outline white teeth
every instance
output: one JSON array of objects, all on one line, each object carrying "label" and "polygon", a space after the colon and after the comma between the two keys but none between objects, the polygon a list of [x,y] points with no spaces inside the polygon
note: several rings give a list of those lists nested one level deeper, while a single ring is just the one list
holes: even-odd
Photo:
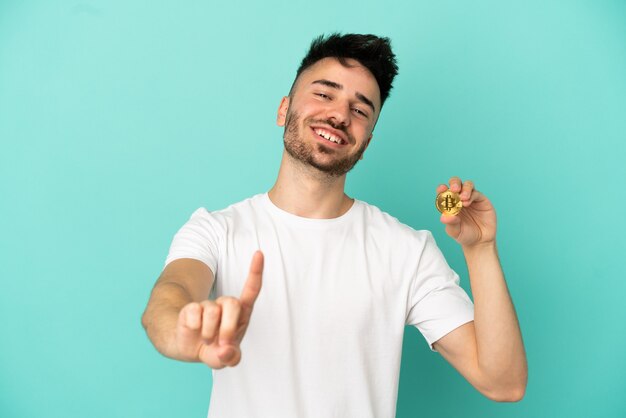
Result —
[{"label": "white teeth", "polygon": [[324,131],[320,130],[315,130],[316,133],[321,136],[330,141],[335,143],[340,144],[343,142],[341,139],[334,136]]}]

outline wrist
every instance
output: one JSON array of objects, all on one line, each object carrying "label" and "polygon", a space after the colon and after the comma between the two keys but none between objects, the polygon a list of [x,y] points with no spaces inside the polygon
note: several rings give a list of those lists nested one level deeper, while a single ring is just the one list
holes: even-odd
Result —
[{"label": "wrist", "polygon": [[462,251],[466,257],[471,256],[483,254],[488,254],[497,253],[497,248],[495,240],[492,241],[482,242],[471,245],[462,245]]}]

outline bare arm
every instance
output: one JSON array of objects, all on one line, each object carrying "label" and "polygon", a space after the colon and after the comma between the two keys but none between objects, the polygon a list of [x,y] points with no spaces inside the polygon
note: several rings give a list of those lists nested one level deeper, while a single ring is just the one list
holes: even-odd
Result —
[{"label": "bare arm", "polygon": [[435,343],[433,347],[474,386],[488,398],[498,401],[517,401],[523,398],[527,381],[527,368],[526,357],[520,329],[515,311],[497,255],[497,249],[495,245],[482,248],[463,249],[467,261],[475,307],[474,321],[458,328]]},{"label": "bare arm", "polygon": [[[450,181],[450,189],[454,192],[460,192],[463,208],[458,217],[442,215],[441,220],[446,226],[446,232],[461,245],[467,262],[475,308],[474,321],[459,327],[433,344],[434,348],[468,380],[478,390],[490,399],[498,401],[517,401],[522,399],[526,390],[528,367],[520,327],[499,260],[495,241],[496,233],[496,214],[492,204],[483,194],[474,189],[473,181],[466,181],[463,185],[458,177],[452,177]],[[438,194],[447,189],[447,185],[440,185],[437,189]]]},{"label": "bare arm", "polygon": [[155,348],[162,354],[171,358],[184,361],[199,361],[181,354],[174,343],[176,326],[182,308],[192,302],[200,302],[207,299],[214,279],[213,274],[206,264],[198,260],[184,258],[175,260],[167,265],[158,279],[153,289],[147,306],[142,317],[142,324]]}]

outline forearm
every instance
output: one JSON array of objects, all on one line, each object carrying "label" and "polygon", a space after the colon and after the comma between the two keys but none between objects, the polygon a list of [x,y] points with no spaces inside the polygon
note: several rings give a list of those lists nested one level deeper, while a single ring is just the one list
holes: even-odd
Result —
[{"label": "forearm", "polygon": [[147,307],[142,317],[142,323],[150,340],[158,351],[165,356],[175,359],[182,360],[186,359],[180,358],[174,345],[176,326],[181,309],[187,304],[193,301],[191,297],[184,287],[177,283],[171,282],[164,282],[156,285],[153,290]]},{"label": "forearm", "polygon": [[518,321],[499,260],[496,245],[492,244],[463,248],[468,268],[472,293],[474,300],[474,322],[476,337],[478,361],[478,366],[484,375],[496,390],[508,393],[525,390],[527,379],[527,362],[520,329]]}]

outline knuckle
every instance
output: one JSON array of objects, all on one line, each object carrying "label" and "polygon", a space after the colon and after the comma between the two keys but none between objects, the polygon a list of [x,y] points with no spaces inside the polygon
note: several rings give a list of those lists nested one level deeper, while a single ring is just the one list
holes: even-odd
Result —
[{"label": "knuckle", "polygon": [[229,309],[238,308],[240,304],[239,300],[231,296],[225,296],[227,297],[223,297],[222,301],[221,301],[223,306],[227,306]]},{"label": "knuckle", "polygon": [[191,302],[189,303],[183,307],[183,310],[191,312],[197,311],[200,307],[200,306],[201,305],[196,302]]},{"label": "knuckle", "polygon": [[215,303],[220,304],[228,303],[229,300],[233,298],[230,296],[219,296],[215,301]]},{"label": "knuckle", "polygon": [[182,310],[186,315],[191,316],[195,316],[199,315],[201,311],[201,307],[197,304],[189,304],[184,307],[183,308]]}]

